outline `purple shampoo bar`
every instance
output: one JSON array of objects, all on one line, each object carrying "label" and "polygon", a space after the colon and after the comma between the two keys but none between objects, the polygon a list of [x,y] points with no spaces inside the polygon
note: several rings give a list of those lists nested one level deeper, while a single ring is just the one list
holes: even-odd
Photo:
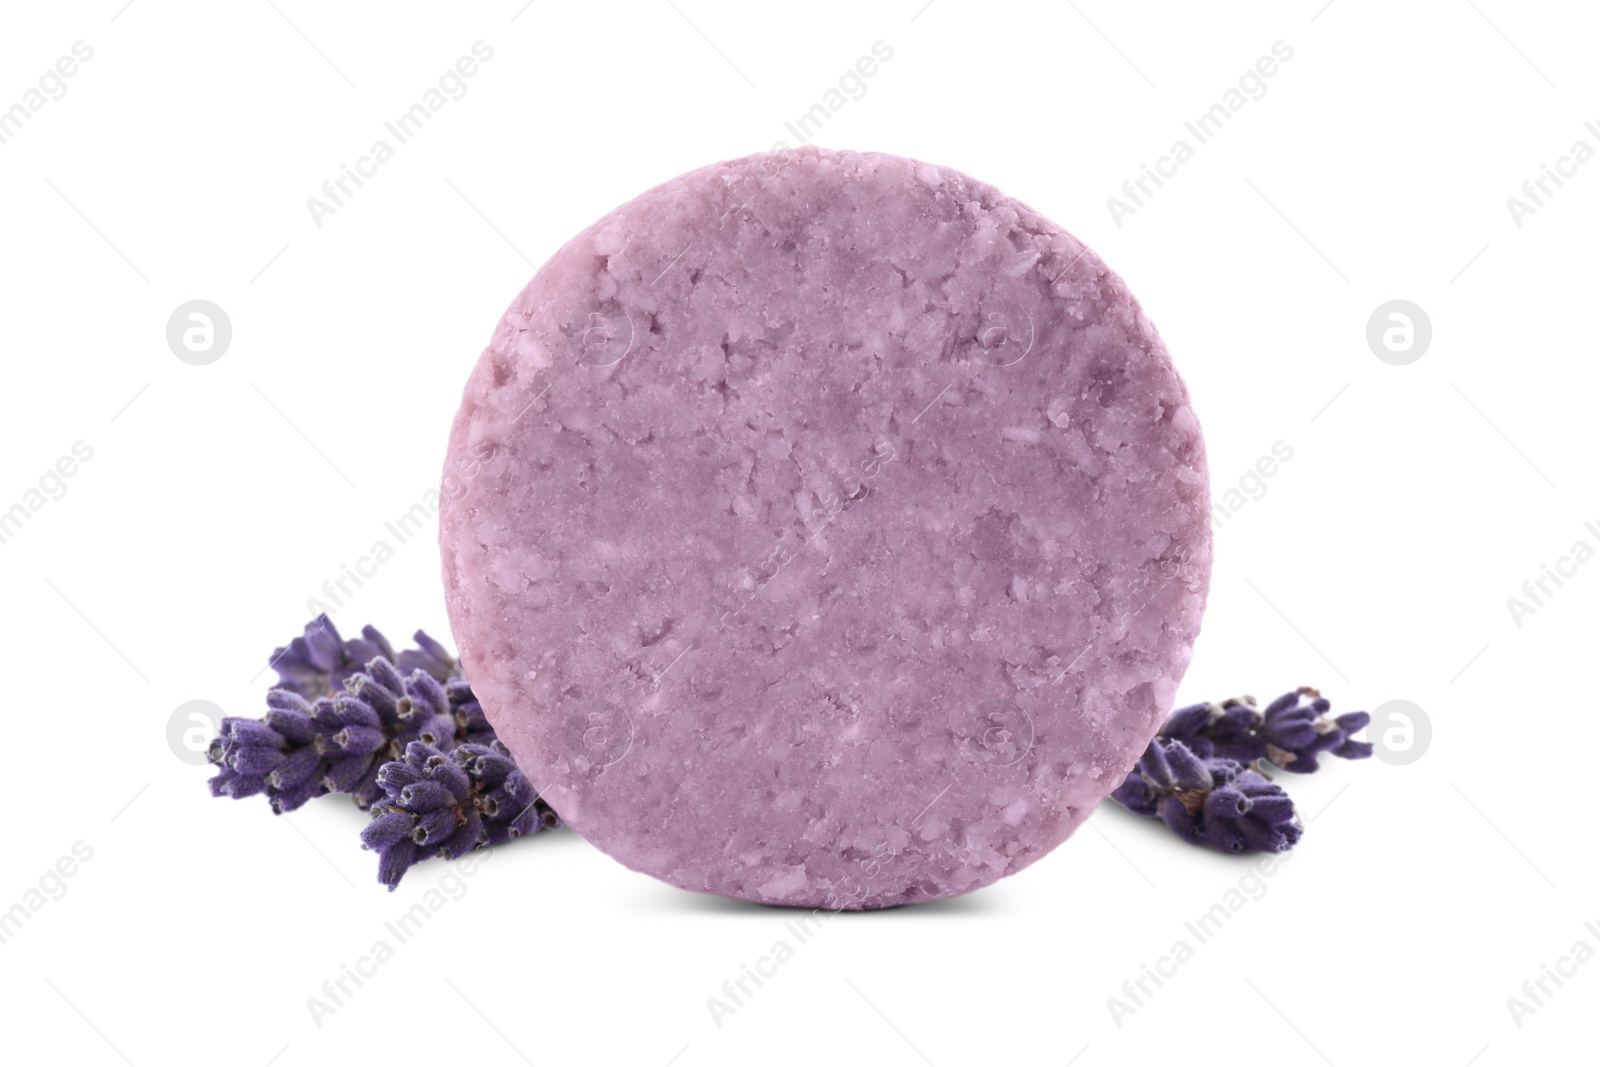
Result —
[{"label": "purple shampoo bar", "polygon": [[450,438],[441,537],[449,613],[466,669],[496,731],[547,800],[587,840],[628,866],[689,889],[778,905],[864,910],[962,894],[1029,866],[1067,838],[1131,769],[1170,708],[1200,626],[1212,563],[1201,427],[1161,339],[1121,280],[1084,244],[1026,206],[954,170],[891,155],[805,148],[709,165],[641,194],[567,242],[513,301],[472,373]]}]

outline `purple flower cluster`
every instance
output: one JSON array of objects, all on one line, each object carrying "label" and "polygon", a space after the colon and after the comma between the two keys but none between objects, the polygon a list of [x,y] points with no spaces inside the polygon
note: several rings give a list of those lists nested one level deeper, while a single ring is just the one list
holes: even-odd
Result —
[{"label": "purple flower cluster", "polygon": [[1135,814],[1161,818],[1176,834],[1188,842],[1231,853],[1252,851],[1281,852],[1293,846],[1302,835],[1292,801],[1281,788],[1256,771],[1227,758],[1200,758],[1181,741],[1155,738],[1134,770],[1112,797]]},{"label": "purple flower cluster", "polygon": [[219,770],[211,782],[212,795],[240,798],[263,792],[277,813],[294,810],[316,795],[348,792],[364,810],[383,795],[376,779],[382,764],[403,754],[404,746],[415,739],[449,748],[458,743],[494,736],[480,706],[465,683],[444,683],[421,667],[406,675],[381,653],[353,672],[337,671],[315,676],[329,680],[342,677],[342,692],[305,693],[314,678],[301,674],[298,663],[290,669],[297,686],[271,689],[264,719],[226,718],[207,754]]},{"label": "purple flower cluster", "polygon": [[275,649],[268,664],[280,675],[277,688],[290,690],[311,701],[340,690],[348,679],[377,656],[394,662],[396,655],[391,644],[381,633],[371,626],[364,627],[360,637],[343,640],[328,615],[322,614],[306,625],[302,636],[294,638],[289,645]]},{"label": "purple flower cluster", "polygon": [[396,653],[386,637],[368,625],[358,638],[344,640],[325,614],[307,625],[302,636],[274,652],[271,662],[281,681],[267,695],[267,713],[260,719],[225,717],[207,753],[217,770],[209,784],[213,795],[240,798],[264,793],[276,814],[295,810],[315,796],[342,792],[376,816],[362,841],[380,853],[380,879],[393,890],[408,867],[436,854],[455,858],[476,845],[493,845],[561,823],[499,742],[456,659],[422,630],[413,635],[418,647]]},{"label": "purple flower cluster", "polygon": [[1299,841],[1303,830],[1289,795],[1262,772],[1268,764],[1301,774],[1317,770],[1319,753],[1350,759],[1370,757],[1373,745],[1350,737],[1369,723],[1370,715],[1357,711],[1329,718],[1330,702],[1315,690],[1304,688],[1285,694],[1260,711],[1250,697],[1182,708],[1174,712],[1112,798],[1135,814],[1162,819],[1178,836],[1191,843],[1230,853],[1286,851]]},{"label": "purple flower cluster", "polygon": [[426,742],[410,742],[402,759],[385,764],[377,778],[388,799],[373,807],[374,819],[362,833],[363,847],[380,853],[379,880],[393,890],[410,866],[437,855],[453,860],[474,847],[495,845],[529,834],[561,826],[559,818],[543,800],[500,742],[462,744],[447,753]]},{"label": "purple flower cluster", "polygon": [[1331,702],[1309,686],[1281,695],[1264,709],[1256,709],[1254,698],[1247,696],[1213,704],[1197,704],[1174,711],[1159,733],[1161,737],[1178,740],[1204,759],[1215,756],[1246,764],[1262,760],[1293,773],[1311,773],[1318,769],[1318,754],[1325,753],[1350,760],[1371,756],[1372,744],[1351,739],[1351,735],[1369,725],[1370,714],[1361,710],[1330,717]]}]

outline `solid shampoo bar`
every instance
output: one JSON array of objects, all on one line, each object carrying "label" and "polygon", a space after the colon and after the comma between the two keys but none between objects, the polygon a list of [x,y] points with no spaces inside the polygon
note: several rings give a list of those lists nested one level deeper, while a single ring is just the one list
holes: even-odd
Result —
[{"label": "solid shampoo bar", "polygon": [[472,373],[450,438],[441,537],[449,613],[469,677],[499,735],[548,802],[586,839],[630,867],[686,888],[776,904],[867,909],[964,893],[1022,869],[1062,842],[1129,771],[1169,710],[1200,626],[1212,561],[1201,429],[1162,341],[1120,279],[1078,240],[1019,202],[954,170],[894,156],[807,148],[711,165],[661,184],[569,240],[514,300]]}]

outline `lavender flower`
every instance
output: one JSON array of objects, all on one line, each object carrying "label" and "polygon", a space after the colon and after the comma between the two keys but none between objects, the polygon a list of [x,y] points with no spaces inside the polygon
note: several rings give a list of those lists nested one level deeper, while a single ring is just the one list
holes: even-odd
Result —
[{"label": "lavender flower", "polygon": [[317,730],[312,706],[296,693],[278,688],[268,693],[268,713],[260,720],[232,717],[223,719],[208,752],[209,761],[220,768],[209,784],[213,796],[230,796],[238,799],[265,792],[276,812],[291,810],[324,791],[321,756],[315,745]]},{"label": "lavender flower", "polygon": [[466,742],[485,744],[495,741],[495,734],[455,660],[444,647],[419,629],[414,636],[419,647],[395,654],[389,642],[374,627],[364,627],[361,638],[344,641],[325,615],[308,624],[303,635],[275,653],[273,663],[283,684],[268,693],[268,715],[262,719],[225,718],[207,756],[220,769],[210,783],[213,795],[239,798],[263,793],[277,813],[295,810],[316,795],[347,792],[363,810],[385,796],[377,780],[381,766],[402,756],[408,743],[420,740],[446,751]]},{"label": "lavender flower", "polygon": [[382,765],[402,755],[408,743],[419,740],[447,750],[468,739],[493,739],[493,733],[469,689],[458,686],[454,694],[424,669],[405,676],[387,659],[379,656],[345,680],[345,691],[310,701],[288,688],[269,691],[267,716],[260,720],[226,718],[207,755],[219,769],[211,784],[213,795],[239,798],[265,792],[276,813],[294,810],[313,797],[327,793],[348,793],[363,810],[384,796],[376,778]]},{"label": "lavender flower", "polygon": [[412,637],[419,647],[401,652],[395,662],[400,669],[407,673],[420,669],[427,672],[442,683],[461,675],[461,668],[458,662],[444,646],[419,629]]},{"label": "lavender flower", "polygon": [[392,890],[409,867],[435,855],[457,858],[473,847],[497,844],[562,824],[502,746],[456,660],[445,647],[420,630],[413,635],[418,647],[396,653],[382,634],[368,625],[360,637],[344,641],[325,614],[306,626],[304,634],[273,654],[281,685],[269,691],[263,719],[224,718],[207,754],[218,770],[209,783],[213,795],[240,798],[264,793],[276,814],[294,810],[322,793],[346,793],[375,816],[362,835],[363,847],[380,852],[380,880]]},{"label": "lavender flower", "polygon": [[447,681],[445,687],[451,710],[455,720],[457,743],[489,744],[497,741],[497,736],[484,711],[464,676],[458,674]]},{"label": "lavender flower", "polygon": [[1299,841],[1302,832],[1292,802],[1282,789],[1257,772],[1230,759],[1199,757],[1180,740],[1156,737],[1122,785],[1111,796],[1135,814],[1161,818],[1177,835],[1190,843],[1229,853],[1286,851]]},{"label": "lavender flower", "polygon": [[478,846],[490,846],[560,825],[559,819],[516,766],[505,747],[496,740],[488,744],[464,743],[447,753],[432,744],[420,741],[407,744],[403,758],[384,764],[376,779],[388,799],[373,806],[374,819],[362,833],[363,848],[379,852],[379,880],[393,891],[410,866],[437,855],[451,860]]},{"label": "lavender flower", "polygon": [[364,627],[359,638],[343,639],[329,617],[323,613],[305,626],[303,635],[295,638],[286,646],[275,649],[269,663],[279,676],[278,688],[289,690],[311,700],[337,692],[347,679],[376,657],[395,660],[395,652],[386,638],[372,626]]},{"label": "lavender flower", "polygon": [[1197,704],[1174,711],[1160,732],[1161,737],[1180,741],[1202,758],[1218,757],[1249,765],[1264,760],[1279,768],[1300,774],[1317,771],[1321,752],[1349,760],[1370,757],[1373,745],[1350,738],[1371,721],[1367,712],[1357,711],[1330,717],[1331,702],[1307,686],[1278,697],[1263,710],[1257,710],[1253,696],[1237,698],[1218,704]]}]

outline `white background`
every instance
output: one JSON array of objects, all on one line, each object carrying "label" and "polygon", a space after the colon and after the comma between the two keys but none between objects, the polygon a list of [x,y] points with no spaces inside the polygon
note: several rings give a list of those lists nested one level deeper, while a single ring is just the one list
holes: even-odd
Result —
[{"label": "white background", "polygon": [[[80,439],[94,455],[0,552],[7,676],[0,910],[22,901],[76,841],[93,854],[0,950],[0,1039],[10,1062],[643,1064],[1106,1064],[1250,1056],[1281,1064],[1589,1062],[1600,964],[1586,964],[1518,1027],[1505,1002],[1600,923],[1593,841],[1593,670],[1600,561],[1585,565],[1518,627],[1505,602],[1600,522],[1594,471],[1596,160],[1516,227],[1505,202],[1600,120],[1595,13],[1582,5],[1346,0],[1216,5],[997,2],[738,4],[728,0],[439,5],[109,1],[6,7],[0,39],[0,107],[10,106],[79,39],[95,54],[0,151],[1,510],[17,502]],[[816,138],[826,147],[886,150],[957,167],[1018,197],[1085,239],[1127,280],[1168,342],[1203,421],[1218,495],[1282,440],[1294,455],[1219,531],[1211,605],[1181,702],[1319,684],[1343,711],[1408,698],[1432,719],[1432,746],[1409,766],[1347,762],[1287,783],[1309,826],[1294,856],[1203,946],[1184,929],[1250,870],[1110,807],[1043,862],[971,897],[911,909],[835,917],[719,1028],[705,1002],[786,934],[787,913],[691,895],[627,871],[567,832],[507,846],[319,1028],[306,1004],[448,872],[436,861],[385,894],[356,838],[365,817],[334,799],[276,819],[262,801],[209,800],[206,775],[168,749],[168,717],[192,698],[257,715],[267,653],[306,622],[305,604],[435,483],[458,390],[506,304],[559,243],[619,203],[683,170],[767,148],[880,39],[894,54]],[[480,38],[495,54],[427,127],[319,229],[305,205]],[[335,620],[448,637],[431,534],[404,545]],[[1117,227],[1105,204],[1280,39],[1294,56],[1147,204]],[[163,336],[173,308],[201,297],[231,316],[233,345],[209,367],[180,363]],[[1431,316],[1433,345],[1408,367],[1379,362],[1364,339],[1372,309],[1401,297]],[[1183,938],[1195,955],[1119,1027],[1106,1001]]]}]

